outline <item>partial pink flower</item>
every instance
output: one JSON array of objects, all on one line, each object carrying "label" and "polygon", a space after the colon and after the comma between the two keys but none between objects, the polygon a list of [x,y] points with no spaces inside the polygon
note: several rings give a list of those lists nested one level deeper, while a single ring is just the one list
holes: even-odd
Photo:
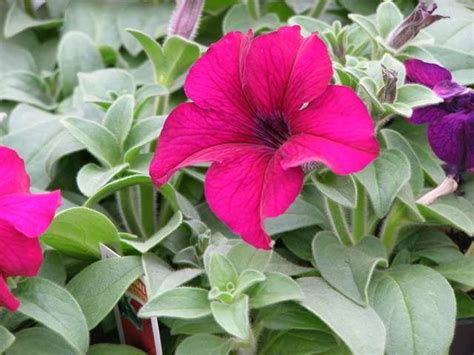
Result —
[{"label": "partial pink flower", "polygon": [[337,174],[348,174],[361,170],[378,156],[378,144],[374,136],[374,126],[366,107],[350,88],[329,84],[333,72],[327,49],[316,33],[303,39],[298,26],[288,27],[254,38],[251,33],[246,35],[239,32],[229,33],[211,47],[192,67],[185,83],[185,93],[194,102],[180,104],[169,116],[162,131],[150,170],[151,177],[157,186],[164,184],[180,168],[201,162],[212,162],[205,180],[205,194],[211,210],[234,232],[241,235],[246,242],[258,248],[269,249],[272,241],[263,228],[264,219],[278,216],[285,212],[301,191],[304,176],[302,165],[311,162],[322,162]]},{"label": "partial pink flower", "polygon": [[29,193],[30,183],[29,178],[25,170],[24,163],[14,150],[0,146],[0,305],[5,307],[12,311],[16,311],[19,306],[19,302],[12,294],[7,285],[7,278],[13,276],[33,276],[37,274],[42,261],[42,253],[38,237],[45,232],[54,217],[56,210],[61,204],[60,191],[42,194],[33,194]]}]

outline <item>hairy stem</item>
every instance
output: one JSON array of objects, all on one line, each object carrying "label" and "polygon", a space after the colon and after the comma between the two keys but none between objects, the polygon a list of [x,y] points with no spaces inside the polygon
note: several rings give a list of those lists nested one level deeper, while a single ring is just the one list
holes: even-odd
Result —
[{"label": "hairy stem", "polygon": [[367,205],[366,196],[363,186],[356,180],[356,206],[352,214],[352,232],[355,243],[359,241],[366,235],[366,209]]},{"label": "hairy stem", "polygon": [[143,237],[143,233],[141,229],[131,201],[129,189],[123,189],[118,191],[116,195],[118,207],[121,216],[124,224],[126,228],[129,232],[141,237]]},{"label": "hairy stem", "polygon": [[347,222],[342,209],[340,205],[328,198],[326,198],[326,203],[327,213],[332,227],[334,231],[338,236],[343,243],[347,245],[351,245],[355,243],[353,241],[348,227]]}]

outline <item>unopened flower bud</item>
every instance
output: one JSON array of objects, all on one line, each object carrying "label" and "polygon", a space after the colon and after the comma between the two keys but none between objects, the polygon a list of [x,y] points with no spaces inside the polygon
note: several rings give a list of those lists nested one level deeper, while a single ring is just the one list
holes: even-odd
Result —
[{"label": "unopened flower bud", "polygon": [[200,18],[203,8],[204,4],[204,0],[179,0],[175,11],[172,16],[169,28],[168,35],[170,36],[174,35],[178,35],[183,37],[187,39],[193,39],[196,33],[199,23]]},{"label": "unopened flower bud", "polygon": [[379,92],[378,95],[379,100],[384,103],[393,103],[396,97],[397,88],[396,83],[397,85],[397,72],[386,67],[386,66],[382,65],[382,76],[384,85]]},{"label": "unopened flower bud", "polygon": [[434,2],[431,6],[427,6],[425,2],[421,1],[413,11],[392,33],[388,39],[388,45],[395,49],[399,49],[412,39],[423,29],[429,26],[433,23],[439,20],[448,17],[440,15],[433,15],[433,12],[436,10],[437,6]]}]

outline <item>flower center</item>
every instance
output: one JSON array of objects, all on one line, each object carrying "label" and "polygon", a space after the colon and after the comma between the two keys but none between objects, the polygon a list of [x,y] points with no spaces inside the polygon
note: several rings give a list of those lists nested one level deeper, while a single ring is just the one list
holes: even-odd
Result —
[{"label": "flower center", "polygon": [[255,134],[260,143],[273,149],[277,149],[286,142],[290,135],[290,130],[285,118],[282,113],[277,113],[272,115],[263,117],[258,116],[255,118],[256,122],[255,129]]}]

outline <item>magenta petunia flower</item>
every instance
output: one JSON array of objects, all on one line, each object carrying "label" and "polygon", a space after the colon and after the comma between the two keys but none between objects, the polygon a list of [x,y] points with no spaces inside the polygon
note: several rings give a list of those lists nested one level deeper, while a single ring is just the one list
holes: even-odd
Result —
[{"label": "magenta petunia flower", "polygon": [[337,174],[348,174],[361,170],[378,156],[378,144],[374,136],[374,127],[366,107],[350,88],[330,84],[332,69],[326,46],[315,34],[303,39],[298,26],[288,27],[254,38],[251,33],[246,35],[239,32],[229,33],[211,47],[192,67],[185,83],[185,93],[194,102],[178,105],[169,116],[162,131],[150,170],[153,181],[159,186],[165,183],[175,171],[185,166],[201,162],[212,162],[206,176],[205,193],[210,208],[233,232],[240,234],[245,241],[258,248],[269,249],[271,240],[263,228],[263,220],[283,214],[301,191],[304,176],[302,165],[309,162],[322,162]]},{"label": "magenta petunia flower", "polygon": [[42,194],[33,194],[29,193],[30,182],[22,160],[13,150],[0,146],[0,307],[3,306],[13,311],[18,310],[19,302],[12,294],[7,285],[6,278],[13,276],[33,276],[37,274],[42,261],[42,253],[38,238],[49,226],[61,201],[60,191]]},{"label": "magenta petunia flower", "polygon": [[474,165],[474,123],[474,92],[467,88],[453,81],[451,73],[447,69],[436,64],[430,63],[415,59],[404,61],[407,73],[407,82],[416,83],[429,87],[440,97],[444,99],[442,103],[415,109],[410,121],[415,124],[428,124],[428,140],[434,152],[439,158],[447,163],[450,172],[455,173],[473,169]]}]

